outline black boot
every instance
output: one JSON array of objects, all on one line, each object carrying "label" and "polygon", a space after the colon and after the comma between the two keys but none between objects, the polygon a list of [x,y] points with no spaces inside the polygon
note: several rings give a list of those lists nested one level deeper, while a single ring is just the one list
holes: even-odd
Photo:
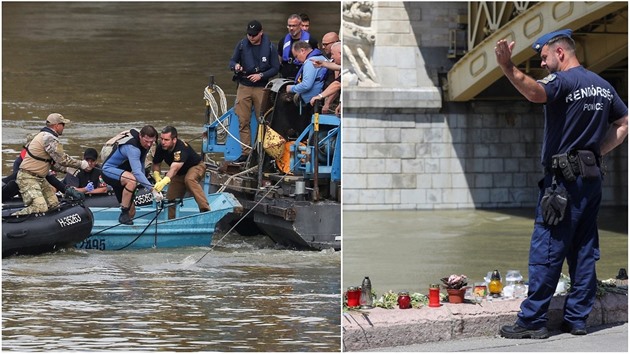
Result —
[{"label": "black boot", "polygon": [[127,208],[121,207],[121,214],[119,217],[119,222],[120,224],[133,225],[133,222],[130,216],[129,215],[129,208]]},{"label": "black boot", "polygon": [[512,339],[521,339],[525,338],[538,339],[544,339],[549,337],[549,333],[547,328],[543,327],[538,329],[529,329],[522,327],[516,324],[509,326],[503,326],[500,330],[500,335],[505,338]]}]

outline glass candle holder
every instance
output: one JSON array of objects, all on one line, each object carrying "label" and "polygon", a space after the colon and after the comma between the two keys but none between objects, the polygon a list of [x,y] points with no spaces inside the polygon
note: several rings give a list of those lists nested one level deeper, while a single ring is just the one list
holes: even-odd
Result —
[{"label": "glass candle holder", "polygon": [[400,309],[406,309],[411,308],[411,300],[408,292],[404,291],[403,291],[398,294],[398,304]]},{"label": "glass candle holder", "polygon": [[430,286],[429,293],[429,307],[439,307],[440,305],[440,298],[439,285],[435,284],[431,284]]}]

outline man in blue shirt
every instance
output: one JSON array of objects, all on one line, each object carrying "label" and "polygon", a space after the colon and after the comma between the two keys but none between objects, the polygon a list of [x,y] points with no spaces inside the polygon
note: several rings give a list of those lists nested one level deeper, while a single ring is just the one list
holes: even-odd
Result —
[{"label": "man in blue shirt", "polygon": [[293,44],[292,51],[295,57],[303,63],[296,76],[295,85],[286,85],[286,93],[293,93],[301,95],[298,102],[300,109],[300,115],[303,120],[309,121],[313,113],[313,107],[310,103],[311,99],[321,93],[322,91],[327,71],[326,67],[316,67],[313,61],[327,61],[319,49],[312,49],[308,42],[298,41]]},{"label": "man in blue shirt", "polygon": [[546,327],[548,307],[557,285],[565,258],[568,264],[572,287],[565,301],[562,329],[575,335],[585,335],[587,318],[594,304],[597,287],[595,264],[599,257],[597,218],[602,193],[601,158],[624,141],[628,131],[627,108],[613,87],[598,75],[585,69],[577,59],[571,30],[561,30],[543,35],[531,47],[541,55],[541,66],[549,71],[549,76],[537,81],[521,72],[511,61],[514,42],[499,40],[495,48],[496,59],[503,72],[516,89],[531,102],[544,104],[545,127],[542,154],[542,164],[545,169],[545,177],[539,182],[540,192],[529,256],[529,285],[528,296],[522,303],[516,324],[500,328],[500,335],[507,338],[547,338],[549,333]]},{"label": "man in blue shirt", "polygon": [[145,175],[144,163],[147,153],[157,139],[157,131],[152,125],[146,125],[139,132],[135,129],[131,129],[129,134],[118,141],[114,147],[114,151],[108,156],[103,164],[102,173],[102,177],[105,182],[113,188],[118,201],[121,205],[121,214],[118,221],[122,224],[133,225],[132,220],[135,214],[135,206],[132,200],[136,188],[141,185],[147,189],[151,190],[156,200],[161,199],[161,195],[160,190],[155,189]]}]

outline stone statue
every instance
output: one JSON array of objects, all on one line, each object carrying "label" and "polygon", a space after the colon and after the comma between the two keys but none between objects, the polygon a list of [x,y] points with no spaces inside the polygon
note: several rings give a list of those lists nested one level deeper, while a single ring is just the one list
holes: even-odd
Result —
[{"label": "stone statue", "polygon": [[376,74],[370,60],[366,54],[372,52],[377,34],[371,26],[372,15],[374,6],[372,1],[348,1],[343,3],[343,22],[344,62],[350,63],[350,67],[343,70],[343,78],[344,86],[354,86],[373,87],[378,86]]}]

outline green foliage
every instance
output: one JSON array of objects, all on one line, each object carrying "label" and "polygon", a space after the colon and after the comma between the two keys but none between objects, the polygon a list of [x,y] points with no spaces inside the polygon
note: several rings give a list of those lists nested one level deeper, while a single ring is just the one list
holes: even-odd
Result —
[{"label": "green foliage", "polygon": [[[398,294],[390,290],[384,294],[374,302],[374,306],[383,308],[387,309],[391,309],[398,308]],[[411,304],[412,308],[420,308],[424,306],[428,305],[428,298],[426,295],[419,293],[410,293]]]}]

